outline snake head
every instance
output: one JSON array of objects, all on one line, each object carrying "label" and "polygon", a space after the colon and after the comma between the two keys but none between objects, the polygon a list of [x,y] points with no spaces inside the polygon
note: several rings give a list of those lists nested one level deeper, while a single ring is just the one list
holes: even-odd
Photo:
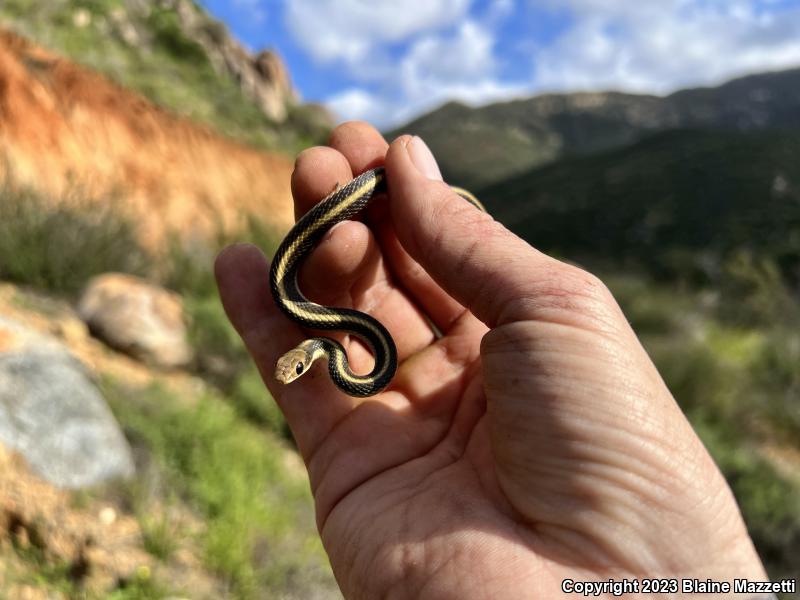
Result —
[{"label": "snake head", "polygon": [[284,384],[290,383],[298,378],[306,372],[310,366],[312,361],[308,352],[299,348],[295,348],[282,356],[277,362],[275,372],[275,379]]}]

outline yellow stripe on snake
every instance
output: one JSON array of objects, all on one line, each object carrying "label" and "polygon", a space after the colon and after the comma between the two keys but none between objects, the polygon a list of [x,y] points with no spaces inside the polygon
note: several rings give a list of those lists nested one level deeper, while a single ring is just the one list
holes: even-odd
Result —
[{"label": "yellow stripe on snake", "polygon": [[[350,369],[345,349],[336,341],[327,337],[317,337],[306,340],[282,356],[277,362],[275,374],[276,379],[284,383],[290,383],[308,371],[312,363],[319,358],[327,358],[330,377],[337,387],[350,396],[365,397],[378,393],[390,383],[398,366],[397,350],[391,335],[381,323],[369,315],[352,309],[326,307],[308,300],[298,287],[298,271],[304,257],[308,255],[324,234],[336,224],[359,213],[379,194],[386,191],[386,177],[383,168],[376,168],[363,173],[344,186],[336,189],[300,219],[285,237],[274,256],[270,272],[270,288],[276,304],[289,318],[304,327],[320,330],[339,330],[354,334],[365,343],[372,353],[376,364],[367,375],[357,375]],[[476,197],[465,190],[453,187],[454,192],[481,210],[486,210]]]}]

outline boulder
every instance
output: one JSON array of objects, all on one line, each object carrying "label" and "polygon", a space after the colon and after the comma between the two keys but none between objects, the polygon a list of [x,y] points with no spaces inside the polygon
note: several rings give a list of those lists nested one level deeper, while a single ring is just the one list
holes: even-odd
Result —
[{"label": "boulder", "polygon": [[70,488],[88,487],[113,479],[133,475],[134,467],[130,447],[101,395],[81,363],[56,339],[36,332],[0,315],[0,442],[20,453],[36,474],[59,487]]},{"label": "boulder", "polygon": [[188,365],[193,360],[193,353],[187,339],[187,331],[182,302],[178,295],[137,277],[118,273],[107,273],[92,279],[84,291],[78,305],[78,312],[93,334],[111,347],[128,354],[149,365],[165,368],[175,368]]}]

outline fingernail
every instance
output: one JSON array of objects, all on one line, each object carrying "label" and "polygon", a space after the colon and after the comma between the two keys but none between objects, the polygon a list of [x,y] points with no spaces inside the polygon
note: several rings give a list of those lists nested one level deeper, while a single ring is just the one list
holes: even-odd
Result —
[{"label": "fingernail", "polygon": [[442,175],[437,163],[431,151],[422,139],[415,135],[407,146],[412,162],[419,171],[421,173],[430,179],[442,181]]}]

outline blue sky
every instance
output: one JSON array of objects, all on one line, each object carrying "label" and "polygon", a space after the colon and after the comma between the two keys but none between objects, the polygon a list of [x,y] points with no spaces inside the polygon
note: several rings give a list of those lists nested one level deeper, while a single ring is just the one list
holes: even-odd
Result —
[{"label": "blue sky", "polygon": [[687,86],[715,84],[745,73],[800,66],[800,0],[265,0],[200,0],[203,5],[251,49],[274,48],[286,61],[294,84],[304,100],[323,102],[342,119],[362,118],[386,127],[404,122],[451,99],[477,104],[550,91],[614,89],[662,94]]}]

